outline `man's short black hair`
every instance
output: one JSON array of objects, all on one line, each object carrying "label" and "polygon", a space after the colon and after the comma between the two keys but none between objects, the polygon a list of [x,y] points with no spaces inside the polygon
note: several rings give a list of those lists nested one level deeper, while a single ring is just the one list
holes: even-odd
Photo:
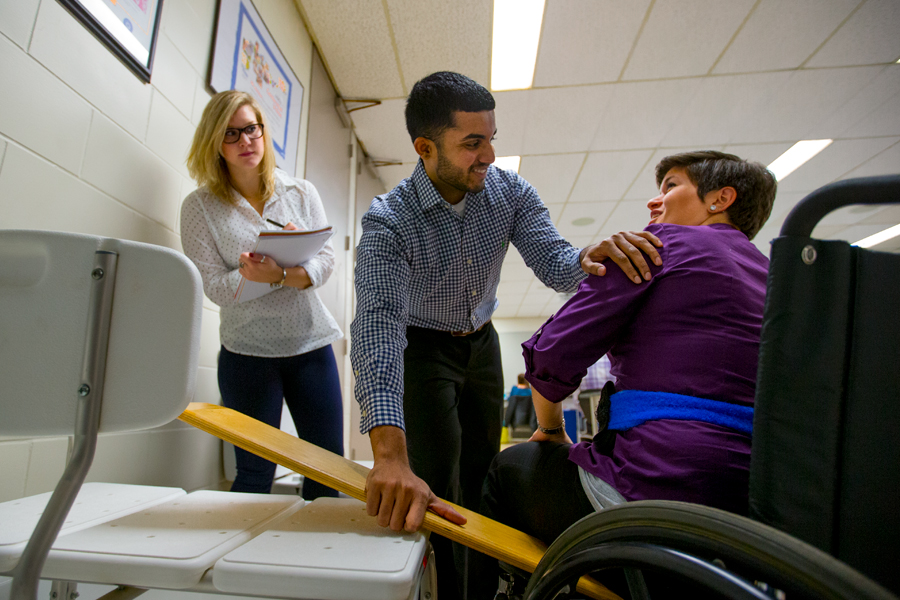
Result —
[{"label": "man's short black hair", "polygon": [[407,129],[413,143],[417,137],[421,137],[437,142],[445,130],[454,126],[453,111],[476,112],[494,110],[495,106],[494,98],[486,88],[468,77],[454,72],[443,71],[434,73],[418,81],[413,87],[407,100],[405,112]]}]

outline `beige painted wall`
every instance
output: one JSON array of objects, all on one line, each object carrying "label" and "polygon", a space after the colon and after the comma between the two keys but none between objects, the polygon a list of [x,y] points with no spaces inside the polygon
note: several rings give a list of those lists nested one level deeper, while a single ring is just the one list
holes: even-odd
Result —
[{"label": "beige painted wall", "polygon": [[[50,229],[124,238],[181,249],[177,222],[181,201],[194,187],[183,163],[196,125],[210,95],[205,85],[214,29],[216,0],[165,0],[151,83],[145,86],[55,0],[5,0],[0,3],[0,228]],[[177,421],[152,431],[102,436],[88,480],[174,486],[190,490],[218,486],[222,473],[220,444],[213,438]],[[63,469],[68,439],[0,440],[0,501],[51,490]],[[312,44],[293,0],[255,0],[254,4],[305,89],[298,155],[298,174],[302,176],[305,159]],[[195,400],[219,403],[215,362],[219,345],[217,307],[207,300],[204,306],[200,363]]]}]

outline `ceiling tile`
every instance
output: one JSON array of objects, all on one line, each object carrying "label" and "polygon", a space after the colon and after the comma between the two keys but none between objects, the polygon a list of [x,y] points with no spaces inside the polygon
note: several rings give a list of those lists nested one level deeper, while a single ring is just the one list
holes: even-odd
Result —
[{"label": "ceiling tile", "polygon": [[515,318],[517,314],[517,306],[510,305],[501,303],[492,315],[492,319],[505,318]]},{"label": "ceiling tile", "polygon": [[733,154],[747,160],[755,161],[767,166],[792,146],[792,143],[775,143],[773,144],[758,144],[728,145],[723,148],[724,152]]},{"label": "ceiling tile", "polygon": [[882,208],[878,206],[851,205],[832,211],[822,218],[818,223],[822,225],[842,225],[847,226],[861,223],[868,224],[878,224],[865,219],[878,211]]},{"label": "ceiling tile", "polygon": [[[616,202],[589,202],[587,203],[568,203],[562,213],[557,224],[557,229],[566,239],[584,236],[595,236],[600,227],[616,207]],[[574,225],[572,221],[592,219],[589,223],[582,225]]]},{"label": "ceiling tile", "polygon": [[864,216],[860,223],[871,224],[879,224],[892,225],[900,223],[900,205],[894,205],[881,208]]},{"label": "ceiling tile", "polygon": [[829,183],[844,174],[854,169],[897,142],[899,138],[871,138],[855,140],[837,140],[795,171],[779,182],[778,187],[785,192],[814,190]]},{"label": "ceiling tile", "polygon": [[754,4],[754,0],[732,0],[725,2],[718,0],[660,0],[655,3],[622,78],[628,80],[666,78],[706,74],[742,23]]},{"label": "ceiling tile", "polygon": [[605,223],[601,227],[599,233],[599,238],[606,238],[621,231],[639,231],[644,229],[648,225],[650,218],[650,212],[645,201],[632,201],[621,201]]},{"label": "ceiling tile", "polygon": [[510,280],[502,280],[499,289],[502,289],[502,294],[505,296],[509,296],[518,295],[520,300],[526,293],[533,279],[535,279],[532,273],[532,277],[526,279]]},{"label": "ceiling tile", "polygon": [[546,304],[550,299],[554,298],[559,294],[554,290],[546,286],[536,278],[532,282],[526,296],[523,300],[523,304],[528,303],[537,304],[542,303]]},{"label": "ceiling tile", "polygon": [[875,79],[865,86],[849,101],[829,117],[828,121],[824,126],[831,130],[840,132],[839,137],[860,137],[884,135],[900,135],[900,72],[900,65],[892,64],[884,67]]},{"label": "ceiling tile", "polygon": [[566,237],[567,241],[573,246],[577,248],[584,248],[598,242],[601,238],[595,235],[591,236],[582,236]]},{"label": "ceiling tile", "polygon": [[[501,271],[501,280],[502,284],[513,283],[525,285],[520,290],[518,286],[512,288],[518,290],[514,293],[525,293],[530,282],[535,277],[533,273],[523,262],[520,264],[507,264],[505,261]],[[509,289],[504,293],[512,293]]]},{"label": "ceiling tile", "polygon": [[523,143],[525,128],[527,121],[531,91],[510,91],[493,93],[496,104],[495,115],[497,126],[497,132],[494,145],[497,156],[524,155]]},{"label": "ceiling tile", "polygon": [[551,220],[554,224],[558,223],[562,212],[565,207],[565,203],[555,203],[551,204],[544,204],[549,211]]},{"label": "ceiling tile", "polygon": [[771,106],[771,98],[790,78],[792,74],[785,72],[771,73],[722,76],[711,77],[701,80],[691,80],[695,93],[684,110],[679,112],[661,143],[665,146],[684,145],[703,145],[760,141],[776,141],[782,138],[750,139],[759,125],[754,116],[764,108]]},{"label": "ceiling tile", "polygon": [[900,55],[900,3],[895,0],[868,0],[861,7],[808,62],[807,66],[814,67],[873,64],[895,62]]},{"label": "ceiling tile", "polygon": [[590,153],[572,192],[569,202],[603,202],[616,201],[622,198],[653,154],[653,150],[636,150],[634,151]]},{"label": "ceiling tile", "polygon": [[515,291],[517,287],[516,284],[508,285],[509,282],[502,282],[498,287],[497,298],[501,305],[510,306],[518,306],[521,302],[524,295],[520,292]]},{"label": "ceiling tile", "polygon": [[323,58],[334,78],[338,93],[344,97],[387,98],[405,96],[406,92],[401,85],[399,70],[393,48],[383,7],[380,2],[359,2],[355,0],[299,0],[308,19],[308,23],[320,47]]},{"label": "ceiling tile", "polygon": [[844,131],[842,137],[856,137],[886,135],[900,135],[900,93],[896,93],[893,97],[886,101],[863,119],[850,128]]},{"label": "ceiling tile", "polygon": [[556,297],[550,300],[544,308],[544,313],[541,315],[548,318],[557,312],[566,303],[567,299],[565,296],[557,295]]},{"label": "ceiling tile", "polygon": [[[867,237],[883,231],[886,226],[878,224],[857,224],[840,230],[827,236],[830,239],[837,239],[846,241],[853,244]],[[813,237],[818,237],[817,233],[818,227],[813,231]],[[828,226],[822,225],[823,228]]]},{"label": "ceiling tile", "polygon": [[593,138],[598,125],[603,108],[610,98],[610,86],[601,85],[569,88],[556,88],[529,91],[530,103],[525,128],[523,150],[525,154],[547,154],[585,151]]},{"label": "ceiling tile", "polygon": [[811,235],[811,237],[818,239],[841,239],[835,235],[839,232],[847,228],[843,225],[820,225],[815,227]]},{"label": "ceiling tile", "polygon": [[900,143],[895,143],[884,151],[872,157],[857,167],[841,176],[841,179],[882,175],[900,174]]},{"label": "ceiling tile", "polygon": [[823,43],[859,3],[859,0],[832,0],[825,2],[818,0],[762,0],[715,67],[713,73],[736,73],[798,68]]},{"label": "ceiling tile", "polygon": [[404,116],[405,100],[395,100],[385,100],[382,104],[358,110],[350,113],[358,138],[362,141],[368,154],[375,160],[401,160],[407,163],[415,164],[418,158],[407,130]]},{"label": "ceiling tile", "polygon": [[620,149],[655,148],[677,122],[677,117],[689,104],[697,91],[699,80],[666,80],[668,81],[618,83],[611,85],[612,95],[606,108],[595,106],[590,109],[601,115],[590,149],[594,151]]},{"label": "ceiling tile", "polygon": [[785,218],[794,207],[801,200],[814,190],[813,189],[795,192],[785,191],[779,188],[777,192],[770,217],[766,224],[767,228],[769,225],[776,227],[776,235],[779,230]]},{"label": "ceiling tile", "polygon": [[506,282],[521,281],[525,282],[526,287],[521,290],[521,294],[526,290],[528,284],[534,276],[532,272],[527,266],[517,250],[508,250],[501,269],[501,281]]},{"label": "ceiling tile", "polygon": [[570,154],[523,156],[519,171],[520,175],[528,181],[535,187],[545,204],[564,203],[568,198],[576,178],[584,163],[586,154],[582,153]]},{"label": "ceiling tile", "polygon": [[550,311],[545,310],[545,305],[543,306],[520,306],[517,312],[516,316],[520,318],[541,317],[549,316]]},{"label": "ceiling tile", "polygon": [[584,84],[617,81],[649,6],[649,0],[637,0],[624,3],[617,0],[554,0],[546,4],[539,51],[535,68],[534,87],[542,87]]},{"label": "ceiling tile", "polygon": [[481,0],[455,0],[451,2],[424,2],[420,0],[385,0],[390,16],[405,87],[404,94],[408,93],[416,81],[434,72],[448,70],[464,74],[488,88],[489,81],[491,46],[492,3]]},{"label": "ceiling tile", "polygon": [[748,127],[742,134],[743,139],[729,141],[766,142],[828,138],[837,137],[838,131],[825,129],[822,125],[828,122],[828,118],[856,95],[857,91],[877,77],[882,67],[804,70],[792,72],[789,80],[768,99],[767,103],[753,114],[747,115]]}]

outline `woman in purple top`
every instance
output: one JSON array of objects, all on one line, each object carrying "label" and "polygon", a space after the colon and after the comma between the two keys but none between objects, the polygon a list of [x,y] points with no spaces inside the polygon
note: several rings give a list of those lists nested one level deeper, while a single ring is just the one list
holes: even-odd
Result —
[{"label": "woman in purple top", "polygon": [[[620,271],[610,269],[604,277],[588,276],[574,296],[522,346],[539,426],[530,440],[502,452],[495,460],[485,482],[480,512],[550,543],[572,523],[598,509],[629,500],[658,499],[679,500],[708,505],[743,514],[747,513],[750,429],[768,260],[750,241],[770,215],[776,189],[775,179],[764,166],[721,152],[706,151],[667,156],[655,168],[660,195],[648,202],[651,220],[647,230],[662,240],[662,266],[651,265],[652,279],[637,286]],[[588,367],[608,352],[617,393],[611,396],[610,432],[600,432],[592,442],[573,444],[564,431],[560,402],[577,389]]]}]

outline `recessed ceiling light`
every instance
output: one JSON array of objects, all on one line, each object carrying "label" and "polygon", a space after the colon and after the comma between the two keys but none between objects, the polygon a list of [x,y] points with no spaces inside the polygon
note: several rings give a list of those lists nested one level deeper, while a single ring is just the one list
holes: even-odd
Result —
[{"label": "recessed ceiling light", "polygon": [[860,240],[852,244],[859,247],[866,248],[872,247],[880,244],[892,238],[900,235],[900,224],[894,226]]},{"label": "recessed ceiling light", "polygon": [[822,139],[818,140],[802,140],[796,143],[768,166],[768,169],[773,172],[777,181],[781,181],[799,167],[823,150],[832,143],[833,139]]},{"label": "recessed ceiling light", "polygon": [[521,158],[518,156],[505,156],[503,157],[496,157],[493,164],[498,168],[506,170],[511,170],[518,173]]},{"label": "recessed ceiling light", "polygon": [[577,226],[586,226],[591,224],[595,222],[595,219],[591,217],[582,217],[576,219],[572,221],[572,225]]},{"label": "recessed ceiling light", "polygon": [[495,91],[531,88],[533,80],[536,58],[541,29],[545,0],[494,0],[491,76],[491,88]]}]

